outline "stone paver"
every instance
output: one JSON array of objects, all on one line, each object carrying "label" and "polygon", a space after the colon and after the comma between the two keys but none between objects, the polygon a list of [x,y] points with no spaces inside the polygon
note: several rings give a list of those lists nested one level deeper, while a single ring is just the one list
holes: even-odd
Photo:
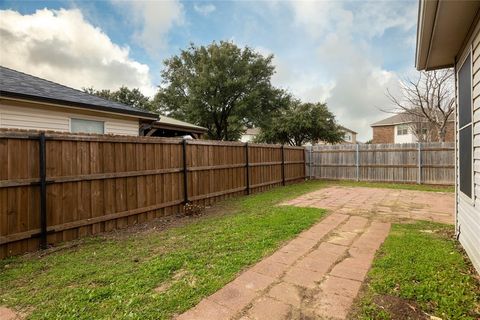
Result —
[{"label": "stone paver", "polygon": [[290,205],[316,207],[329,209],[332,213],[269,256],[241,274],[237,278],[203,301],[177,318],[182,320],[219,319],[245,320],[306,318],[310,319],[346,319],[354,300],[357,295],[374,258],[375,253],[389,233],[391,219],[419,219],[453,223],[453,198],[450,194],[399,190],[359,188],[332,187],[313,192],[284,203]]},{"label": "stone paver", "polygon": [[391,218],[423,220],[434,221],[444,223],[454,224],[454,197],[451,193],[433,192],[426,192],[410,190],[398,190],[381,188],[349,187],[334,186],[315,191],[283,203],[285,205],[290,205],[304,207],[312,207],[329,209],[337,213],[352,215],[361,215],[369,217],[373,216],[377,219],[391,222]]},{"label": "stone paver", "polygon": [[6,307],[0,306],[0,320],[14,320],[21,319],[20,315],[17,314],[17,313],[10,309]]}]

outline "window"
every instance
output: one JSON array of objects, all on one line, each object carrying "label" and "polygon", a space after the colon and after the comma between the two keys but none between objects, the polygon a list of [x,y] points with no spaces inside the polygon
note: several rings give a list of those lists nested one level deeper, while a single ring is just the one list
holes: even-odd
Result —
[{"label": "window", "polygon": [[91,120],[81,119],[72,118],[71,121],[71,132],[74,133],[89,133],[104,134],[104,122]]},{"label": "window", "polygon": [[470,198],[472,197],[472,177],[473,173],[472,162],[472,110],[471,61],[471,55],[469,54],[458,72],[458,112],[459,134],[459,175],[460,191]]},{"label": "window", "polygon": [[344,138],[345,141],[351,141],[351,135],[349,133],[345,133]]},{"label": "window", "polygon": [[408,133],[408,125],[398,125],[397,128],[397,135],[407,135]]}]

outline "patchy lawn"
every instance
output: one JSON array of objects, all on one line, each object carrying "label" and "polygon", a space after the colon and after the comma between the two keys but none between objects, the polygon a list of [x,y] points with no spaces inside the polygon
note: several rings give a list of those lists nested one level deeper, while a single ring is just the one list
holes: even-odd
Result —
[{"label": "patchy lawn", "polygon": [[32,255],[0,261],[0,305],[5,305],[28,315],[32,319],[94,319],[104,318],[165,319],[182,312],[197,304],[202,298],[211,294],[233,279],[240,271],[273,251],[283,243],[319,220],[326,213],[321,209],[274,206],[282,200],[315,190],[324,183],[318,182],[294,185],[251,196],[228,201],[221,206],[223,213],[191,220],[186,225],[162,231],[150,231],[116,237],[109,235],[88,238],[80,241],[80,245],[40,257]]},{"label": "patchy lawn", "polygon": [[204,297],[213,293],[230,281],[241,271],[276,250],[279,246],[316,222],[324,216],[325,210],[274,205],[287,199],[325,187],[336,185],[412,189],[427,191],[448,191],[444,188],[410,185],[345,182],[312,181],[277,189],[263,193],[222,202],[201,218],[185,218],[164,230],[136,228],[84,239],[74,242],[75,246],[44,255],[33,254],[0,261],[0,306],[5,305],[27,315],[32,319],[102,319],[121,318],[144,319],[167,319],[194,306]]},{"label": "patchy lawn", "polygon": [[369,279],[364,288],[363,296],[358,303],[357,316],[361,319],[430,319],[425,313],[445,319],[480,319],[480,283],[473,268],[461,252],[458,244],[453,238],[453,227],[445,225],[427,222],[418,222],[411,224],[394,224],[390,234],[379,251],[371,269],[369,273]]},{"label": "patchy lawn", "polygon": [[354,187],[359,187],[382,188],[395,189],[414,190],[418,191],[439,192],[451,192],[451,193],[455,192],[455,187],[446,185],[430,185],[420,184],[398,183],[392,183],[370,182],[366,182],[360,181],[362,182],[350,181],[330,181],[331,184]]}]

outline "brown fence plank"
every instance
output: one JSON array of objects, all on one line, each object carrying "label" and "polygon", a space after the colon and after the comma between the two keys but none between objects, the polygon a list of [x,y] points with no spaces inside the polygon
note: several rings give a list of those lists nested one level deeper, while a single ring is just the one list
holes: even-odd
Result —
[{"label": "brown fence plank", "polygon": [[[178,139],[159,138],[76,135],[57,133],[47,133],[46,150],[47,196],[47,240],[50,245],[100,232],[113,230],[167,215],[178,213],[182,210],[183,192],[183,157],[182,141]],[[38,133],[0,130],[0,258],[38,249],[40,228]],[[247,189],[246,152],[245,144],[238,142],[194,141],[188,140],[187,144],[188,190],[191,201],[200,205],[208,205],[217,200],[232,196],[245,194]],[[282,178],[281,145],[251,144],[248,153],[250,189],[254,192],[259,192],[281,184]],[[305,175],[305,156],[303,148],[284,146],[284,169],[286,182],[302,181]]]}]

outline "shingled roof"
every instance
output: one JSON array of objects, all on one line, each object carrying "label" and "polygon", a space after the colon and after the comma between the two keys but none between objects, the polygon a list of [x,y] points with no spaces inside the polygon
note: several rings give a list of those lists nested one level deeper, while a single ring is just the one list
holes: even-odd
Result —
[{"label": "shingled roof", "polygon": [[[371,123],[371,127],[383,126],[387,126],[400,124],[411,123],[417,121],[418,117],[415,116],[407,113],[399,113],[379,121],[372,124]],[[454,121],[454,119],[453,114],[449,117],[448,121]]]},{"label": "shingled roof", "polygon": [[11,69],[0,66],[0,97],[6,97],[45,102],[99,111],[106,111],[116,113],[134,115],[140,118],[153,119],[158,119],[158,115],[153,113],[146,112],[127,105],[111,101],[56,83]]}]

